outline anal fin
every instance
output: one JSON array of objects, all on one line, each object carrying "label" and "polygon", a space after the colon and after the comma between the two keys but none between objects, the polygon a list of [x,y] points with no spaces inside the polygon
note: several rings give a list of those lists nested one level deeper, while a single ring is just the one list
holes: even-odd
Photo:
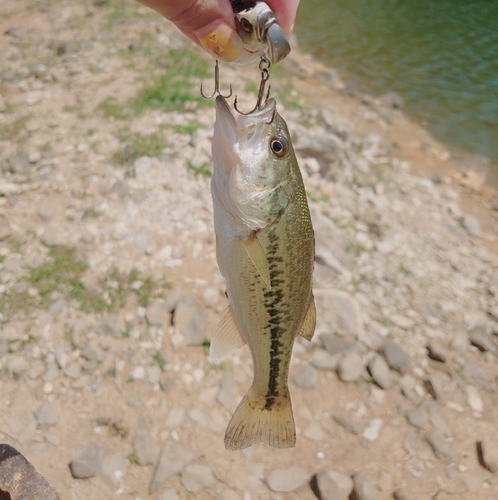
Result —
[{"label": "anal fin", "polygon": [[210,356],[213,361],[218,361],[240,348],[246,343],[242,337],[236,324],[231,306],[229,306],[225,315],[218,325],[214,333],[210,348]]},{"label": "anal fin", "polygon": [[315,296],[311,295],[310,303],[299,335],[306,339],[306,340],[311,341],[313,337],[315,329],[316,323],[316,309],[315,304],[314,297]]},{"label": "anal fin", "polygon": [[242,244],[247,254],[261,276],[268,288],[271,288],[270,274],[268,262],[263,248],[259,240],[256,235],[251,235],[250,237],[245,239],[241,239]]}]

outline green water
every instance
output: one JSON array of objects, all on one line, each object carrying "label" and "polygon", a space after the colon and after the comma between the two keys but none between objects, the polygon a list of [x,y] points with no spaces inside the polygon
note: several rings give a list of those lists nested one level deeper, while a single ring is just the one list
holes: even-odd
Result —
[{"label": "green water", "polygon": [[493,161],[494,178],[498,171],[498,0],[302,0],[296,25],[296,33],[302,49],[313,54],[318,59],[338,69],[348,81],[363,91],[380,94],[390,90],[398,92],[405,99],[405,111],[430,129],[434,136],[454,147],[472,153],[477,153],[490,157]]}]

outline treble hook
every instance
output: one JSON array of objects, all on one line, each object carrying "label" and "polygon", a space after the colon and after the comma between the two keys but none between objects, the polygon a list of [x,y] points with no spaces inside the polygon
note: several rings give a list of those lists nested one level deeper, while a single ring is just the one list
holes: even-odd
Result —
[{"label": "treble hook", "polygon": [[[261,72],[261,80],[259,88],[257,101],[255,107],[251,111],[247,112],[243,112],[238,109],[237,104],[237,95],[235,98],[234,103],[234,107],[236,111],[240,114],[245,115],[249,115],[257,111],[262,109],[263,99],[265,92],[266,83],[270,77],[269,70],[271,64],[269,60],[264,56],[260,60],[259,68]],[[264,103],[268,100],[270,94],[271,86],[269,84]]]},{"label": "treble hook", "polygon": [[225,98],[227,98],[231,97],[232,93],[232,86],[230,83],[230,91],[229,95],[225,96],[221,94],[219,87],[219,69],[218,60],[216,60],[215,65],[215,86],[214,90],[212,94],[208,96],[203,93],[202,81],[200,88],[200,92],[203,98],[210,99],[216,94],[220,95]]}]

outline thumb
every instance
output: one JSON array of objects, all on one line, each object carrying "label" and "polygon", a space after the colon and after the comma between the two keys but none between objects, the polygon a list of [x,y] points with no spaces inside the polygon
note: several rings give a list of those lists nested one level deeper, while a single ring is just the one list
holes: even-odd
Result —
[{"label": "thumb", "polygon": [[242,49],[242,42],[235,29],[234,16],[230,0],[138,0],[143,4],[152,8],[174,23],[183,33],[214,57],[229,62],[236,60]]}]

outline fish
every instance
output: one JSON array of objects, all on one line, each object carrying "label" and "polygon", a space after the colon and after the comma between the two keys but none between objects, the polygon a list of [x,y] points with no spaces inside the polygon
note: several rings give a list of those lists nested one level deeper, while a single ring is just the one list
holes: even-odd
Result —
[{"label": "fish", "polygon": [[224,96],[218,95],[216,99],[216,118],[212,147],[214,165],[211,186],[218,267],[225,280],[229,306],[213,335],[210,347],[211,360],[217,362],[247,343],[253,360],[254,374],[252,384],[236,409],[227,427],[224,443],[227,450],[239,450],[261,442],[276,448],[295,447],[296,433],[288,382],[289,369],[294,341],[298,335],[311,341],[315,328],[316,312],[312,288],[315,240],[305,189],[287,125],[277,111],[276,102],[272,97],[248,115],[234,113]]}]

